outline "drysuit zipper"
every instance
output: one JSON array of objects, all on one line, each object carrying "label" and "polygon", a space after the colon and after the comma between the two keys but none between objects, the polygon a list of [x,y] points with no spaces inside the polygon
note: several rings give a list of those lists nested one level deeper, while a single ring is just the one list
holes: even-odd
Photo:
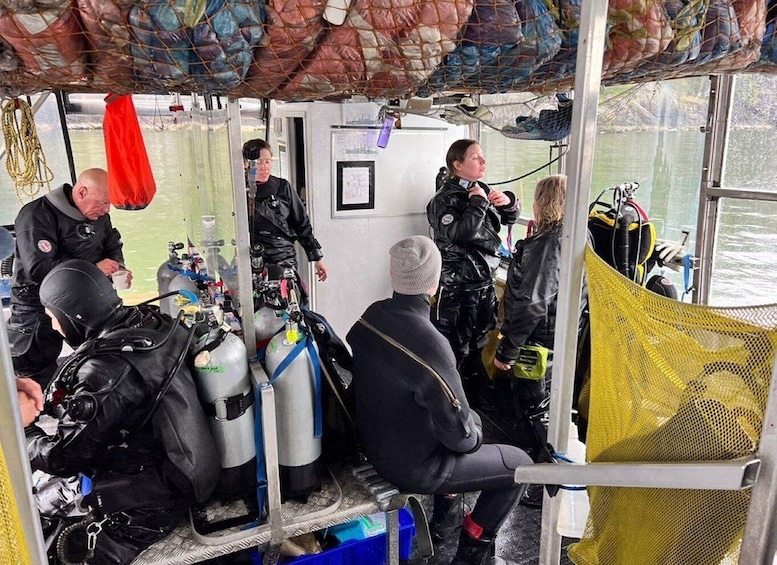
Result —
[{"label": "drysuit zipper", "polygon": [[466,436],[468,437],[472,434],[462,416],[462,404],[456,397],[452,389],[439,373],[421,358],[409,349],[386,334],[377,329],[361,317],[358,322],[366,327],[393,346],[401,350],[409,357],[424,367],[435,379],[455,411],[460,415],[460,420]]}]

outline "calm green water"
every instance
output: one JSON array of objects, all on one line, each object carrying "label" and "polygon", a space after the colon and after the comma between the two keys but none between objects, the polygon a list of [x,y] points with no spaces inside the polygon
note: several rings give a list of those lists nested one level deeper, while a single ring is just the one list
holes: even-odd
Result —
[{"label": "calm green water", "polygon": [[[155,270],[167,257],[167,240],[184,241],[187,236],[200,241],[202,229],[198,221],[204,211],[216,214],[217,238],[230,242],[233,236],[229,182],[229,165],[226,135],[221,126],[204,123],[191,127],[168,123],[163,131],[144,130],[144,136],[157,184],[157,193],[150,206],[140,211],[113,210],[111,216],[123,237],[126,260],[136,277],[131,293],[147,294],[156,291]],[[680,240],[683,228],[692,231],[688,249],[693,250],[704,137],[697,131],[684,130],[600,135],[597,140],[591,199],[605,188],[628,180],[641,183],[636,197],[655,224],[659,237]],[[771,220],[777,213],[777,204],[732,201],[724,204],[712,292],[712,303],[729,305],[777,303],[770,281],[777,275],[777,228]],[[775,146],[775,131],[733,131],[726,180],[736,186],[774,190],[773,171],[777,169],[777,153],[762,149]],[[484,132],[483,145],[488,160],[486,181],[494,183],[520,176],[550,160],[546,142],[507,140],[495,132]],[[106,166],[101,129],[71,131],[76,169]],[[20,203],[4,170],[0,176],[0,223],[12,223]],[[528,178],[502,186],[521,196],[525,216],[530,212],[534,183],[540,178],[557,170],[546,168]],[[57,175],[52,187],[69,179],[64,154],[45,148],[49,164]],[[669,273],[677,285],[683,285],[682,275]],[[223,184],[217,191],[211,178]],[[184,190],[196,197],[184,200]],[[225,195],[217,201],[214,194]],[[231,250],[224,253],[230,260]]]}]

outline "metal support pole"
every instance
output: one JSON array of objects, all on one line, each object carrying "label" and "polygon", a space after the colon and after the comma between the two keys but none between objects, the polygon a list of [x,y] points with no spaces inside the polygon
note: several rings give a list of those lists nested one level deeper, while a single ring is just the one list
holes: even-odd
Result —
[{"label": "metal support pole", "polygon": [[243,336],[249,359],[256,358],[256,345],[253,306],[253,285],[250,264],[250,244],[246,188],[242,152],[242,138],[239,99],[229,99],[227,106],[227,127],[233,184],[233,198],[236,229],[236,248],[239,294],[240,313],[243,331]]},{"label": "metal support pole", "polygon": [[[591,184],[593,155],[596,137],[596,126],[604,47],[608,4],[606,0],[596,0],[582,3],[579,42],[577,56],[570,150],[568,154],[568,186],[562,236],[561,256],[559,267],[562,274],[559,287],[555,332],[554,375],[551,386],[550,418],[548,441],[560,452],[565,451],[568,440],[574,376],[577,352],[577,336],[584,253],[586,239],[588,202]],[[559,509],[559,497],[550,498],[546,491],[544,499],[539,563],[543,565],[554,565],[560,562],[561,537],[556,531]]]},{"label": "metal support pole", "polygon": [[732,460],[683,462],[615,462],[576,464],[557,464],[546,463],[517,468],[515,474],[516,482],[539,484],[567,485],[571,484],[593,486],[651,488],[726,490],[741,490],[753,486],[758,478],[762,459],[753,455]]},{"label": "metal support pole", "polygon": [[61,91],[56,91],[56,98],[59,117],[68,164],[72,184],[75,185],[77,178],[71,141],[68,128],[65,107],[64,93]]},{"label": "metal support pole", "polygon": [[761,468],[758,480],[753,487],[739,559],[739,564],[772,565],[777,549],[777,517],[774,510],[775,498],[777,491],[777,433],[777,358],[775,358],[759,446],[758,456],[761,460]]},{"label": "metal support pole", "polygon": [[700,260],[700,268],[694,271],[694,283],[693,302],[703,304],[708,303],[713,264],[713,260],[717,227],[719,199],[710,194],[710,190],[721,186],[723,172],[725,165],[726,149],[734,82],[734,77],[729,75],[711,76],[710,94],[706,127],[702,130],[705,134],[705,143],[703,159],[696,232],[696,245],[695,254]]}]

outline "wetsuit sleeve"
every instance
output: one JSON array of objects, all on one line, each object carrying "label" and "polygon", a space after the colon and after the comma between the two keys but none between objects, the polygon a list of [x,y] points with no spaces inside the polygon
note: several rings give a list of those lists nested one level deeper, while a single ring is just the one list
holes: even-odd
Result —
[{"label": "wetsuit sleeve", "polygon": [[[139,415],[139,408],[148,403],[147,395],[141,378],[128,364],[119,358],[105,356],[99,360],[88,360],[79,370],[78,383],[69,398],[81,403],[86,415],[79,417],[74,409],[61,418],[53,435],[49,435],[36,425],[26,428],[27,450],[32,469],[60,476],[69,476],[89,470],[95,461],[106,456],[109,446],[116,445],[121,441],[120,429],[130,429]],[[86,405],[90,402],[94,402],[93,418]]]},{"label": "wetsuit sleeve", "polygon": [[502,192],[510,199],[510,204],[498,207],[497,207],[500,217],[501,225],[511,225],[516,223],[519,217],[521,209],[520,202],[515,195],[515,194],[510,191],[506,191]]},{"label": "wetsuit sleeve", "polygon": [[123,265],[124,263],[123,248],[123,244],[121,241],[121,236],[118,230],[112,226],[110,219],[106,217],[108,229],[105,235],[104,246],[104,258],[109,258]]},{"label": "wetsuit sleeve", "polygon": [[[446,193],[440,192],[428,203],[427,216],[437,238],[456,243],[466,243],[474,240],[481,231],[490,204],[487,199],[480,196],[469,198],[466,194]],[[462,203],[466,199],[466,204],[462,209]]]},{"label": "wetsuit sleeve", "polygon": [[57,220],[50,210],[43,206],[27,206],[22,208],[15,222],[16,244],[19,260],[26,268],[29,277],[34,281],[39,284],[52,269],[61,262],[58,249],[57,234]]},{"label": "wetsuit sleeve", "polygon": [[290,216],[288,219],[289,227],[293,230],[306,253],[307,257],[310,261],[317,261],[323,258],[323,254],[320,243],[315,239],[310,221],[303,203],[296,191],[292,189],[289,182],[284,179],[280,179],[283,184],[283,189],[287,196],[290,208]]},{"label": "wetsuit sleeve", "polygon": [[438,439],[444,446],[452,451],[462,453],[469,453],[478,449],[482,442],[482,427],[479,416],[470,409],[462,388],[460,377],[454,370],[439,372],[440,364],[431,359],[430,365],[438,369],[438,374],[443,378],[453,394],[461,403],[461,411],[456,410],[440,385],[432,375],[425,376],[424,385],[416,390],[414,396],[417,403],[428,411],[430,418]]},{"label": "wetsuit sleeve", "polygon": [[504,363],[509,363],[517,359],[519,348],[527,342],[537,326],[548,314],[548,309],[557,294],[559,281],[558,249],[554,238],[544,238],[529,243],[523,247],[519,262],[514,258],[508,270],[505,305],[505,321],[501,329],[503,337],[497,348],[496,359]]}]

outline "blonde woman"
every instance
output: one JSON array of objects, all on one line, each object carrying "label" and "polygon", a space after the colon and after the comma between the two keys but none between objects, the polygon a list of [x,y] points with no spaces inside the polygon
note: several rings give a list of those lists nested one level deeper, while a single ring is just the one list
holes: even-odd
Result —
[{"label": "blonde woman", "polygon": [[497,348],[494,364],[500,370],[513,372],[512,386],[518,425],[516,443],[534,457],[542,443],[528,417],[535,413],[545,397],[546,372],[552,355],[558,286],[562,228],[567,182],[565,175],[555,175],[540,180],[535,187],[533,210],[536,228],[533,234],[517,243],[508,271],[504,307],[505,316],[501,330],[502,338]]}]

